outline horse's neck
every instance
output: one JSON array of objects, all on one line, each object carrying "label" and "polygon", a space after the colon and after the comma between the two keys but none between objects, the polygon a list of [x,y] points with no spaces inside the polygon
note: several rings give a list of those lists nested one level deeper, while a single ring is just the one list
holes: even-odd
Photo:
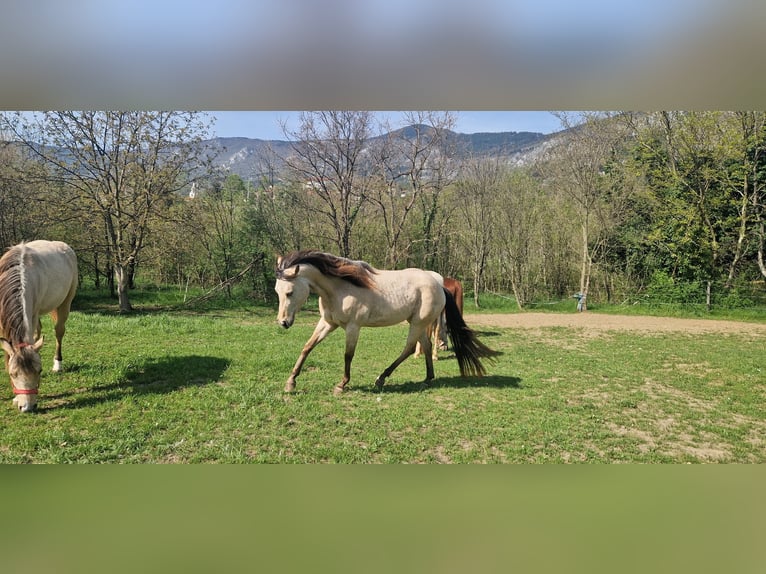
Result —
[{"label": "horse's neck", "polygon": [[326,302],[332,301],[332,295],[338,291],[338,284],[341,280],[332,277],[324,276],[318,269],[311,265],[306,265],[301,268],[300,274],[309,282],[311,291],[315,293]]},{"label": "horse's neck", "polygon": [[4,309],[5,317],[3,321],[3,336],[10,339],[14,342],[33,342],[37,320],[33,317],[34,311],[33,290],[30,285],[27,277],[22,277],[21,282],[22,286],[14,295],[12,300],[13,304]]}]

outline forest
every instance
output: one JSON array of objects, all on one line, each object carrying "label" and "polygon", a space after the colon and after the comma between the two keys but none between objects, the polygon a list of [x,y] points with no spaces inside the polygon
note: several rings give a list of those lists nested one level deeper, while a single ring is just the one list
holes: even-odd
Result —
[{"label": "forest", "polygon": [[478,307],[487,292],[510,298],[519,309],[581,296],[585,303],[643,303],[744,307],[765,304],[766,113],[754,111],[559,112],[562,130],[545,144],[533,161],[518,167],[503,157],[465,154],[450,137],[457,115],[452,112],[410,112],[402,126],[381,125],[366,111],[301,112],[299,128],[284,134],[291,150],[285,155],[263,154],[261,175],[255,183],[214,167],[214,150],[208,145],[211,123],[208,113],[182,111],[0,112],[0,242],[4,249],[21,241],[42,238],[65,240],[78,252],[82,284],[110,291],[124,313],[131,310],[131,292],[150,286],[168,286],[272,300],[275,256],[294,249],[320,249],[385,268],[424,267],[461,280]]}]

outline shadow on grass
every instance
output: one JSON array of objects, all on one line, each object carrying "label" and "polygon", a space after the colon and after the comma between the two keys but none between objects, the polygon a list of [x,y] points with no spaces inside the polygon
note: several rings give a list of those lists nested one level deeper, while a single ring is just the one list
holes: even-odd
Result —
[{"label": "shadow on grass", "polygon": [[[43,396],[38,412],[78,408],[119,400],[129,395],[156,394],[165,394],[184,388],[207,385],[219,381],[231,362],[227,359],[193,355],[178,357],[165,357],[157,359],[150,359],[128,371],[122,380],[113,383],[97,385],[81,389]],[[88,367],[74,367],[74,370],[83,370]]]},{"label": "shadow on grass", "polygon": [[386,382],[381,392],[373,386],[364,388],[359,388],[360,391],[376,394],[379,392],[386,393],[415,393],[437,388],[512,388],[516,389],[521,387],[521,379],[517,377],[499,376],[492,375],[488,376],[471,378],[462,377],[458,376],[454,377],[438,377],[427,383],[420,381],[408,382],[399,384],[395,383]]},{"label": "shadow on grass", "polygon": [[474,332],[481,340],[481,338],[490,337],[496,337],[501,336],[501,333],[500,333],[496,331],[484,331],[474,330]]}]

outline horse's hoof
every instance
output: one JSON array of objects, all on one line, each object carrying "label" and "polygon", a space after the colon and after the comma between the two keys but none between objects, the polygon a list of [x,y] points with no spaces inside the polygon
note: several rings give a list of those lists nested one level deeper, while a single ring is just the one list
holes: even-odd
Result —
[{"label": "horse's hoof", "polygon": [[424,390],[428,390],[430,386],[428,381],[423,381],[420,385],[420,386],[419,390],[424,391]]},{"label": "horse's hoof", "polygon": [[295,391],[296,386],[295,382],[287,382],[285,386],[284,391],[286,393],[294,393]]},{"label": "horse's hoof", "polygon": [[375,382],[375,387],[378,392],[382,391],[384,384],[384,379],[378,378]]},{"label": "horse's hoof", "polygon": [[345,387],[341,386],[335,386],[333,390],[334,397],[335,396],[340,396],[346,391]]}]

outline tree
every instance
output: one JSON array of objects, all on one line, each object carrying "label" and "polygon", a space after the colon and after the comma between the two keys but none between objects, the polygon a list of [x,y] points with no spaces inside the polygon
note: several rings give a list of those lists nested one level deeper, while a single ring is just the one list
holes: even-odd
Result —
[{"label": "tree", "polygon": [[332,242],[340,256],[352,257],[352,233],[363,206],[369,199],[369,190],[373,180],[372,169],[366,150],[372,127],[372,113],[364,111],[320,111],[300,113],[300,126],[296,132],[289,132],[284,128],[285,135],[291,140],[292,155],[283,159],[289,171],[288,176],[294,184],[305,189],[303,206],[309,219],[318,215],[329,226]]},{"label": "tree", "polygon": [[4,248],[26,240],[37,238],[50,221],[45,207],[53,194],[47,194],[40,183],[44,177],[44,172],[41,166],[24,158],[18,146],[10,142],[0,141],[0,248]]},{"label": "tree", "polygon": [[594,113],[583,113],[576,119],[565,113],[559,113],[558,116],[566,133],[550,150],[547,165],[548,175],[561,194],[567,197],[575,207],[580,229],[580,292],[583,303],[582,310],[587,310],[587,297],[590,287],[594,264],[604,256],[609,245],[607,240],[611,231],[617,224],[623,212],[623,200],[626,190],[614,185],[608,167],[618,165],[621,157],[621,147],[625,144],[626,134],[620,123],[611,120],[609,115]]},{"label": "tree", "polygon": [[201,143],[210,128],[205,115],[195,112],[171,112],[131,111],[127,112],[93,111],[75,112],[40,112],[31,123],[18,115],[8,126],[31,152],[48,165],[54,178],[62,183],[71,194],[65,200],[85,218],[99,218],[104,230],[105,243],[103,247],[113,269],[121,313],[131,310],[128,289],[152,221],[158,213],[167,208],[175,193],[187,186],[189,181],[209,165],[211,158]]},{"label": "tree", "polygon": [[245,183],[239,175],[231,174],[221,183],[216,182],[193,200],[198,212],[198,220],[201,224],[196,233],[202,244],[221,284],[226,284],[227,295],[231,296],[231,286],[227,283],[247,257],[241,241],[244,227],[245,202],[246,190]]},{"label": "tree", "polygon": [[734,113],[735,139],[734,148],[739,159],[735,172],[738,176],[733,186],[739,203],[739,225],[735,251],[730,264],[727,279],[727,287],[731,287],[734,280],[738,265],[745,255],[745,245],[751,233],[755,236],[757,247],[757,254],[756,258],[761,275],[766,279],[766,265],[764,265],[764,236],[763,211],[766,206],[766,125],[766,114],[761,111],[740,111]]},{"label": "tree", "polygon": [[640,148],[640,161],[656,200],[656,224],[650,234],[654,244],[671,258],[667,266],[670,276],[693,281],[723,279],[727,288],[732,286],[744,262],[755,259],[759,240],[759,225],[764,199],[764,165],[766,161],[766,131],[763,112],[663,112],[638,115],[633,122]]},{"label": "tree", "polygon": [[542,215],[550,204],[540,188],[540,184],[532,179],[529,174],[521,170],[504,173],[498,190],[496,235],[498,256],[520,310],[531,299],[542,273],[536,274],[535,270],[540,268],[541,258],[538,254],[543,251],[543,244],[546,240],[546,234],[542,224]]},{"label": "tree", "polygon": [[380,217],[387,246],[386,265],[391,268],[397,267],[400,261],[411,253],[411,242],[404,241],[407,237],[406,232],[411,214],[419,207],[421,215],[420,238],[422,245],[422,255],[417,263],[426,268],[434,268],[436,246],[440,243],[435,237],[435,225],[440,207],[440,197],[445,188],[454,181],[456,171],[453,151],[449,136],[457,118],[450,112],[421,112],[406,112],[403,122],[407,125],[401,129],[393,130],[386,126],[388,134],[381,142],[376,151],[376,163],[381,182],[373,188],[370,197],[376,208],[376,214]]},{"label": "tree", "polygon": [[473,281],[474,303],[479,307],[480,293],[483,288],[483,278],[492,247],[492,240],[496,227],[497,202],[505,171],[498,159],[480,158],[469,161],[456,185],[456,197],[457,211],[464,225],[458,228],[464,248],[470,261],[469,265]]}]

